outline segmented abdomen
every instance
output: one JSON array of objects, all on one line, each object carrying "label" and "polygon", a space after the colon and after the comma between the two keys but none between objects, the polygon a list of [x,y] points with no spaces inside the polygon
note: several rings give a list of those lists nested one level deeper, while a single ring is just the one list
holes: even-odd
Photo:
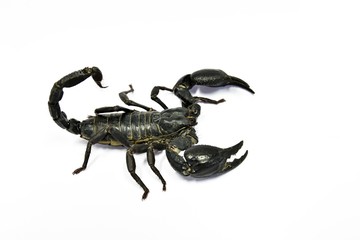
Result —
[{"label": "segmented abdomen", "polygon": [[[135,111],[129,113],[109,114],[99,115],[90,117],[86,120],[81,123],[81,136],[86,139],[90,139],[96,133],[103,129],[115,128],[125,135],[130,142],[145,142],[152,138],[156,138],[162,135],[161,131],[156,121],[159,117],[159,112],[141,112]],[[99,142],[103,144],[120,145],[111,135],[107,135],[103,141]]]},{"label": "segmented abdomen", "polygon": [[160,116],[158,112],[133,112],[128,114],[123,114],[121,118],[118,123],[118,127],[121,132],[126,133],[129,140],[135,141],[145,139],[152,137],[160,136],[161,132],[157,123],[154,122],[154,119],[156,119]]}]

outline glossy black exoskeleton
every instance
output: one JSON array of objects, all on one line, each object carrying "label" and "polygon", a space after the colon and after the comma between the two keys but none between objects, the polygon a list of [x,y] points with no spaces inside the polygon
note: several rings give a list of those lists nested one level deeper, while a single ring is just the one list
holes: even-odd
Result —
[{"label": "glossy black exoskeleton", "polygon": [[[171,166],[182,175],[202,178],[222,174],[237,167],[247,156],[247,150],[241,157],[231,161],[227,161],[231,155],[235,155],[242,146],[242,141],[231,147],[224,149],[206,145],[194,145],[199,142],[194,127],[197,123],[197,119],[200,114],[200,102],[217,104],[225,100],[214,100],[202,97],[192,96],[189,90],[196,85],[202,85],[210,87],[220,87],[230,85],[242,88],[254,94],[254,92],[245,81],[228,75],[221,70],[205,69],[184,76],[171,88],[160,86],[154,87],[151,93],[151,98],[165,110],[158,111],[133,101],[128,98],[127,94],[133,91],[131,84],[130,90],[119,93],[121,99],[126,105],[139,107],[146,111],[139,111],[119,106],[103,107],[95,110],[95,115],[81,122],[75,119],[68,119],[65,113],[61,111],[59,103],[63,95],[63,88],[73,87],[91,76],[99,87],[104,88],[101,84],[102,74],[98,67],[86,68],[72,73],[55,82],[51,91],[48,103],[50,114],[55,122],[61,127],[74,134],[78,134],[88,141],[84,161],[81,167],[75,170],[72,174],[77,174],[86,169],[92,146],[98,143],[126,147],[126,159],[128,170],[137,183],[143,188],[144,192],[142,196],[143,200],[147,197],[149,190],[135,172],[136,167],[134,153],[147,153],[147,160],[151,169],[159,178],[163,185],[163,190],[166,190],[166,182],[155,165],[154,150],[164,150]],[[182,107],[169,109],[158,97],[160,89],[172,92],[182,101]],[[184,150],[184,156],[179,155]]]}]

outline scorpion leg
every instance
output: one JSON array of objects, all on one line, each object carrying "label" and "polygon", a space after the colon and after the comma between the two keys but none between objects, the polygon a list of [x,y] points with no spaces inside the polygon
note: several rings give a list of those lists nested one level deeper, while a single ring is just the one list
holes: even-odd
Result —
[{"label": "scorpion leg", "polygon": [[92,145],[97,143],[103,139],[106,135],[107,133],[106,129],[103,129],[96,134],[90,139],[89,139],[85,153],[85,156],[84,161],[81,167],[73,171],[73,174],[77,174],[81,172],[86,169],[91,151],[91,149]]},{"label": "scorpion leg", "polygon": [[150,146],[147,150],[147,160],[149,165],[152,170],[158,177],[161,181],[163,185],[163,191],[166,191],[166,182],[162,176],[159,171],[155,166],[155,160],[154,151],[152,146]]},{"label": "scorpion leg", "polygon": [[136,167],[135,158],[134,160],[133,152],[131,148],[130,147],[127,151],[126,156],[127,167],[129,172],[135,181],[141,186],[144,191],[144,192],[142,196],[143,201],[147,196],[149,192],[149,190],[146,186],[142,181],[139,176],[135,173]]},{"label": "scorpion leg", "polygon": [[129,85],[130,89],[131,90],[120,92],[119,95],[120,99],[127,105],[130,106],[134,106],[139,107],[147,111],[152,111],[155,110],[151,108],[146,106],[133,101],[129,99],[130,98],[126,95],[129,94],[127,93],[134,92],[132,85]]},{"label": "scorpion leg", "polygon": [[116,128],[114,127],[110,128],[109,128],[108,132],[111,136],[115,138],[115,140],[122,144],[122,145],[126,147],[130,147],[130,142],[128,140],[127,136]]},{"label": "scorpion leg", "polygon": [[109,134],[112,136],[119,142],[126,147],[129,147],[130,145],[125,135],[115,128],[104,128],[97,133],[92,137],[89,139],[85,153],[85,157],[82,166],[74,171],[73,174],[77,174],[81,172],[86,169],[90,155],[92,146],[93,145],[101,141],[102,140]]},{"label": "scorpion leg", "polygon": [[216,100],[200,97],[193,97],[189,90],[196,85],[201,85],[211,87],[219,87],[226,86],[230,85],[239,87],[244,89],[254,94],[254,92],[246,82],[236,77],[230,76],[221,70],[211,69],[203,69],[187,75],[183,76],[175,85],[173,89],[175,95],[180,98],[184,106],[186,107],[197,102],[202,102],[216,104],[226,101],[224,99]]},{"label": "scorpion leg", "polygon": [[152,89],[151,94],[151,99],[158,103],[162,108],[163,106],[163,109],[168,109],[168,107],[164,104],[162,100],[161,100],[157,97],[159,93],[160,90],[164,90],[172,92],[173,90],[173,89],[162,86],[156,86]]},{"label": "scorpion leg", "polygon": [[135,111],[124,107],[123,107],[116,105],[118,106],[107,107],[103,107],[95,109],[95,114],[107,113],[116,112],[122,111],[126,113]]}]

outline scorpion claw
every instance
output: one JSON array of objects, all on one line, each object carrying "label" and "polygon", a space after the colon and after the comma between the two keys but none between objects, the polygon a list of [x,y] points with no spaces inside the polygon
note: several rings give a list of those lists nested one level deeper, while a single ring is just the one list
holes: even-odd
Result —
[{"label": "scorpion claw", "polygon": [[170,163],[173,168],[178,172],[185,176],[191,175],[192,177],[201,178],[208,177],[225,173],[237,167],[243,162],[249,152],[247,150],[244,155],[232,161],[227,161],[230,156],[236,154],[243,145],[243,140],[237,144],[231,147],[224,149],[212,146],[206,145],[199,145],[193,146],[186,150],[184,154],[184,158],[174,152],[167,151],[167,156]]},{"label": "scorpion claw", "polygon": [[181,78],[175,85],[173,89],[176,96],[180,98],[184,106],[188,106],[198,101],[208,103],[217,104],[225,101],[222,99],[218,101],[206,98],[192,96],[189,90],[196,85],[200,85],[210,87],[217,87],[230,86],[228,85],[239,87],[253,94],[255,93],[245,81],[239,78],[228,75],[221,70],[215,69],[203,69],[190,74],[186,75]]},{"label": "scorpion claw", "polygon": [[235,159],[231,162],[226,162],[224,167],[223,170],[224,173],[233,169],[240,165],[245,159],[247,157],[248,151],[247,151],[239,158]]},{"label": "scorpion claw", "polygon": [[232,162],[227,162],[227,159],[232,155],[236,154],[243,144],[243,140],[237,144],[231,147],[224,149],[212,146],[204,145],[197,145],[192,147],[185,151],[184,156],[191,169],[191,176],[196,177],[208,177],[210,176],[224,173],[237,167],[247,156],[247,151],[243,156],[238,159],[236,159]]}]

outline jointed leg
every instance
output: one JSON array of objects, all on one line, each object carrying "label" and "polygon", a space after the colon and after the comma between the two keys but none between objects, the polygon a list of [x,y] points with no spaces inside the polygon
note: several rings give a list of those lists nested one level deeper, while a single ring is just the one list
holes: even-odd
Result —
[{"label": "jointed leg", "polygon": [[153,109],[144,105],[138,103],[133,101],[128,98],[127,94],[131,92],[134,92],[134,90],[132,86],[133,85],[128,85],[130,86],[130,90],[126,91],[124,91],[120,93],[119,94],[120,99],[127,105],[130,106],[134,106],[139,107],[146,110],[147,111],[153,111]]},{"label": "jointed leg", "polygon": [[113,127],[111,128],[109,128],[108,132],[113,138],[124,146],[126,147],[130,147],[130,143],[126,135],[126,134],[123,133],[118,130],[117,128]]},{"label": "jointed leg", "polygon": [[226,101],[224,100],[226,99],[215,100],[203,97],[199,97],[195,96],[194,99],[197,101],[195,102],[200,102],[214,104],[218,104]]},{"label": "jointed leg", "polygon": [[166,182],[162,176],[159,171],[155,166],[155,159],[154,152],[152,147],[149,147],[147,151],[147,160],[150,167],[154,173],[158,176],[161,181],[163,185],[163,191],[166,191]]},{"label": "jointed leg", "polygon": [[160,86],[156,86],[152,89],[151,94],[151,99],[158,103],[162,108],[163,106],[163,109],[168,109],[168,107],[156,96],[159,94],[159,90],[164,90],[172,92],[174,90],[166,87]]},{"label": "jointed leg", "polygon": [[107,107],[103,107],[95,109],[95,114],[107,113],[123,111],[126,113],[127,112],[131,112],[135,111],[124,107],[123,107],[116,105],[118,106]]},{"label": "jointed leg", "polygon": [[86,149],[84,161],[82,165],[83,166],[79,168],[75,170],[74,170],[73,174],[77,174],[81,172],[86,169],[88,162],[91,151],[91,149],[92,145],[97,143],[103,139],[106,135],[107,133],[106,129],[104,129],[100,131],[88,141],[87,147]]},{"label": "jointed leg", "polygon": [[129,172],[135,181],[143,188],[144,192],[142,196],[143,201],[146,198],[149,192],[149,190],[145,185],[140,178],[135,172],[136,166],[135,159],[134,159],[132,151],[129,149],[126,154],[126,158],[127,166]]},{"label": "jointed leg", "polygon": [[115,128],[105,128],[101,130],[90,139],[89,139],[86,150],[85,155],[84,161],[82,167],[79,168],[74,171],[73,174],[77,174],[81,172],[86,169],[90,155],[92,145],[93,145],[99,142],[104,139],[107,134],[109,134],[120,143],[126,147],[127,147],[131,146],[125,135]]}]

